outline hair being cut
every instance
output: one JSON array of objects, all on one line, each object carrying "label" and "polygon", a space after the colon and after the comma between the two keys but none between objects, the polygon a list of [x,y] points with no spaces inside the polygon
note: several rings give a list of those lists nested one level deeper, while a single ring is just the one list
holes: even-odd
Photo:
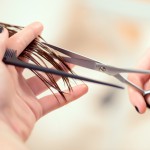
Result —
[{"label": "hair being cut", "polygon": [[[62,57],[53,51],[54,50],[50,48],[42,43],[44,41],[45,43],[45,41],[40,35],[39,37],[34,39],[24,50],[19,56],[18,58],[20,59],[24,59],[24,58],[29,61],[29,60],[33,63],[40,66],[48,67],[50,63],[54,68],[55,68],[58,70],[70,72],[72,73],[72,71],[68,65],[63,61]],[[40,72],[33,70],[31,70],[34,74],[40,78],[43,82],[52,92],[54,95],[52,88],[58,91],[62,96],[65,99],[64,93],[56,82],[52,74],[48,73],[41,74]],[[4,27],[8,30],[9,34],[9,37],[13,36],[16,33],[24,28],[24,27],[0,22],[0,25]],[[71,89],[71,85],[68,78],[66,77],[62,77],[63,81],[67,86],[70,91]]]}]

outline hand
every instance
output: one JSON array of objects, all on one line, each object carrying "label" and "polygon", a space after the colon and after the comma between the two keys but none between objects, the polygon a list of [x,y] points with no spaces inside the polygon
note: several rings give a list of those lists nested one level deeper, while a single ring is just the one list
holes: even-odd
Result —
[{"label": "hand", "polygon": [[[139,113],[144,113],[146,110],[146,108],[150,108],[150,95],[145,96],[145,97],[138,91],[132,87],[129,87],[129,94],[130,100],[131,102]],[[140,87],[145,90],[150,90],[150,75],[142,74],[130,74],[128,77],[129,80],[134,83]],[[150,70],[150,49],[149,49],[143,58],[142,58],[137,66],[138,69]]]},{"label": "hand", "polygon": [[[31,41],[35,39],[42,31],[43,27],[39,22],[35,22],[26,27],[22,30],[14,35],[8,39],[8,33],[5,28],[1,34],[0,32],[0,90],[0,119],[18,134],[23,140],[27,139],[36,121],[44,115],[51,111],[60,107],[66,104],[63,98],[58,94],[58,98],[61,103],[60,105],[54,95],[49,95],[37,100],[36,96],[46,90],[46,87],[38,77],[34,76],[27,80],[23,77],[22,73],[22,69],[19,69],[13,66],[5,65],[2,61],[3,56],[7,47],[17,50],[17,54],[19,55]],[[87,92],[88,89],[86,85],[79,85],[74,87],[71,93],[65,95],[67,102],[70,102],[80,97]],[[54,79],[58,80],[58,76]]]}]

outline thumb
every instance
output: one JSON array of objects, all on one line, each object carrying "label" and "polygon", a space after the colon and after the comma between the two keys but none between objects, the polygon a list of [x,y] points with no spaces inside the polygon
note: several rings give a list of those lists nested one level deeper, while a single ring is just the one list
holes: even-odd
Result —
[{"label": "thumb", "polygon": [[8,39],[8,31],[6,29],[1,26],[0,27],[0,60],[4,59],[3,58],[4,53],[5,53],[7,41]]}]

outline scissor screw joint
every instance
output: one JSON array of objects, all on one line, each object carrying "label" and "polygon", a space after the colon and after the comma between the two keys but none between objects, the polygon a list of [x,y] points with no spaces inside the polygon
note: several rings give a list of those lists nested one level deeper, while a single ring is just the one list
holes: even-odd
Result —
[{"label": "scissor screw joint", "polygon": [[105,72],[106,70],[106,68],[104,67],[100,67],[99,70]]}]

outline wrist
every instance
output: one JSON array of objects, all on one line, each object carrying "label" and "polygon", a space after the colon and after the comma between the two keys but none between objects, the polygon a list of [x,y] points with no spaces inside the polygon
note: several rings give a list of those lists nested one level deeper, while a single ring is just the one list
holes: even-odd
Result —
[{"label": "wrist", "polygon": [[12,130],[10,126],[4,122],[5,121],[0,120],[0,148],[4,147],[3,148],[3,149],[8,150],[27,150],[24,143],[23,142],[16,133]]},{"label": "wrist", "polygon": [[23,141],[23,139],[20,135],[19,128],[18,127],[18,123],[16,119],[14,119],[13,115],[9,115],[12,114],[7,112],[8,111],[2,111],[4,112],[0,113],[0,130],[1,132],[2,128],[6,128],[4,129],[9,130],[10,133],[17,137],[21,140]]},{"label": "wrist", "polygon": [[[17,112],[16,114],[16,111],[10,111],[13,110],[9,108],[8,110],[7,108],[2,110],[1,109],[0,116],[0,122],[2,122],[11,129],[13,133],[14,132],[22,141],[24,141],[29,137],[31,130],[33,127],[35,120],[34,120],[30,119],[30,118],[31,117],[26,118],[28,117],[24,117],[24,115],[18,115],[21,114]],[[27,120],[28,118],[31,120]]]},{"label": "wrist", "polygon": [[[10,126],[10,125],[5,122],[6,121],[0,120],[0,134],[1,132],[0,137],[4,134],[7,135],[8,135],[9,132],[9,135],[12,135],[19,139],[21,139],[19,137],[15,132]],[[5,134],[5,133],[6,133],[7,134]]]}]

